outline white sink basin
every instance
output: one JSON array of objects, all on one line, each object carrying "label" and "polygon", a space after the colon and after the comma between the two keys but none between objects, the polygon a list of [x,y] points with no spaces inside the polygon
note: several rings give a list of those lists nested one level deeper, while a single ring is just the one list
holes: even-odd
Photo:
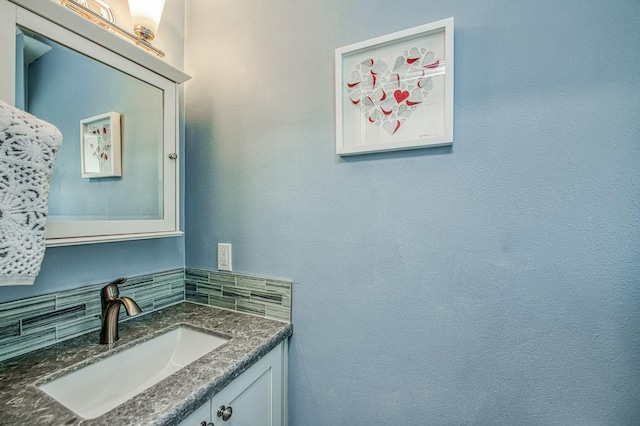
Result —
[{"label": "white sink basin", "polygon": [[40,389],[77,414],[87,419],[98,417],[152,386],[214,349],[225,343],[227,339],[180,327],[133,347],[41,386]]}]

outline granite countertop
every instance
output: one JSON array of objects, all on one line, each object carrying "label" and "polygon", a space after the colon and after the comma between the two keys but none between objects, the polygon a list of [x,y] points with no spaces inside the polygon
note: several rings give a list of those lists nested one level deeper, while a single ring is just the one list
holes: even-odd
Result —
[{"label": "granite countertop", "polygon": [[[293,333],[291,324],[188,302],[183,302],[172,306],[122,322],[120,326],[120,340],[112,345],[99,345],[99,332],[94,332],[53,345],[0,363],[0,425],[32,424],[50,425],[174,425],[189,415],[235,378],[281,342]],[[164,333],[181,325],[230,338],[228,342],[100,417],[86,421],[37,388],[36,383],[41,384]]]}]

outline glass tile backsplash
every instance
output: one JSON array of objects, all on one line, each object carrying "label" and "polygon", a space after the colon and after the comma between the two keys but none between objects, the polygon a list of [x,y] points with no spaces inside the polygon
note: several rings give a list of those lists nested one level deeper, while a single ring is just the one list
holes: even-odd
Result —
[{"label": "glass tile backsplash", "polygon": [[[291,282],[207,270],[187,268],[172,270],[130,278],[119,287],[121,296],[127,296],[136,301],[144,312],[150,312],[185,300],[262,316],[283,321],[291,321]],[[99,330],[101,309],[100,290],[106,283],[73,290],[34,297],[0,304],[0,361],[38,349],[80,335]],[[126,317],[121,310],[122,320]]]},{"label": "glass tile backsplash", "polygon": [[291,321],[291,299],[292,283],[287,281],[241,275],[227,272],[212,271],[190,268],[186,268],[185,273],[185,296],[186,300],[210,305],[221,308],[230,309],[283,321]]}]

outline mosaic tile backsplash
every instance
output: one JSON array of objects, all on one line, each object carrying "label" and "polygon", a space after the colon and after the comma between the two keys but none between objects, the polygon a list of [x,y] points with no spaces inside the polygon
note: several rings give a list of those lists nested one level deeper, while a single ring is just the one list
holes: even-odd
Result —
[{"label": "mosaic tile backsplash", "polygon": [[[291,303],[291,282],[197,269],[188,268],[171,270],[153,274],[129,278],[126,283],[119,286],[121,296],[127,296],[136,301],[144,314],[185,300],[262,316],[283,321],[290,321]],[[44,295],[0,304],[0,361],[48,346],[52,344],[100,329],[100,316],[101,312],[100,291],[105,283],[84,287],[74,290]],[[123,319],[127,316],[122,309],[120,314]]]},{"label": "mosaic tile backsplash", "polygon": [[291,282],[215,271],[187,268],[185,272],[185,296],[186,300],[195,302],[285,321],[291,321]]}]

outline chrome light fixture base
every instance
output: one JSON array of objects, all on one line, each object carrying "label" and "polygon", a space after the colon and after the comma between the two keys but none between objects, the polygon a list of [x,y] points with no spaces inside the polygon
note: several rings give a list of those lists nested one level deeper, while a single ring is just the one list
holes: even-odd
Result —
[{"label": "chrome light fixture base", "polygon": [[148,42],[152,41],[155,37],[155,35],[153,31],[148,28],[141,25],[135,25],[134,30],[135,34],[140,38]]},{"label": "chrome light fixture base", "polygon": [[165,53],[151,45],[149,41],[154,38],[154,34],[151,31],[151,38],[146,39],[144,36],[137,36],[122,28],[115,23],[111,22],[74,0],[59,0],[57,1],[77,13],[81,16],[91,21],[108,30],[115,32],[132,41],[139,46],[155,54],[160,57],[165,57]]}]

